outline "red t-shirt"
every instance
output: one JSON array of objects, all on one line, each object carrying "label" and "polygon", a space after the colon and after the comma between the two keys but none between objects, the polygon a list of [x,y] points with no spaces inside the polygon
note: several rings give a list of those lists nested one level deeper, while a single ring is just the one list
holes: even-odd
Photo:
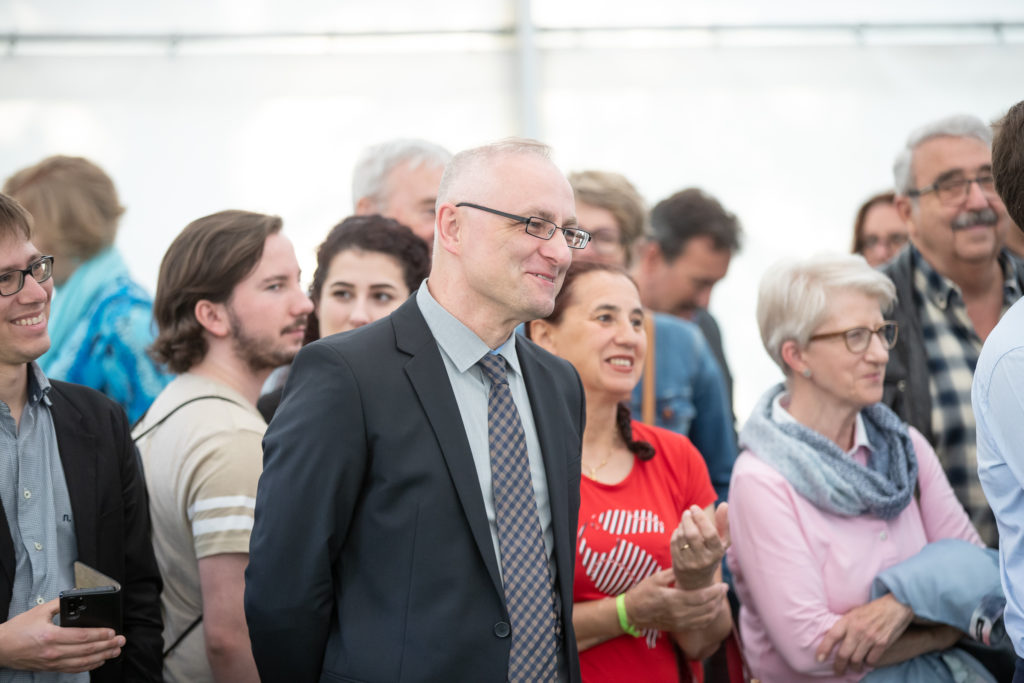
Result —
[{"label": "red t-shirt", "polygon": [[[574,589],[574,603],[617,596],[650,575],[672,566],[669,543],[684,511],[695,504],[704,509],[717,500],[703,458],[687,438],[674,432],[632,421],[633,439],[648,441],[657,453],[649,460],[634,459],[633,468],[623,481],[616,484],[605,484],[582,477]],[[624,634],[580,653],[581,678],[588,683],[634,680],[679,682],[679,677],[673,643],[670,636],[656,630],[647,630],[640,639]],[[699,676],[699,662],[694,670]]]}]

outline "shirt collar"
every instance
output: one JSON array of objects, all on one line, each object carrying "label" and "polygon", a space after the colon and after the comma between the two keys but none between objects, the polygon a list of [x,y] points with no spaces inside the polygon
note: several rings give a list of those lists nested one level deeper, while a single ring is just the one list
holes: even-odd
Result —
[{"label": "shirt collar", "polygon": [[939,273],[921,254],[912,243],[909,247],[913,266],[916,276],[918,287],[922,290],[922,294],[941,310],[947,310],[954,296],[961,296],[958,286],[950,280]]},{"label": "shirt collar", "polygon": [[[773,400],[771,408],[771,419],[778,424],[797,423],[796,419],[788,412],[789,394],[781,391]],[[871,447],[862,415],[858,411],[855,422],[854,442],[852,448],[847,451],[847,455],[852,456],[862,447],[870,451]]]},{"label": "shirt collar", "polygon": [[516,335],[514,331],[507,340],[495,350],[490,349],[484,341],[440,304],[431,294],[427,286],[428,281],[424,280],[416,294],[418,306],[439,347],[449,356],[458,371],[462,374],[475,365],[485,354],[490,353],[501,355],[513,371],[521,375],[521,371],[516,348]]},{"label": "shirt collar", "polygon": [[[923,294],[942,310],[946,310],[951,305],[954,296],[962,298],[959,287],[953,282],[934,269],[912,243],[910,247],[913,266],[920,277],[919,286],[923,287]],[[1020,286],[1017,280],[1013,261],[1004,248],[997,257],[1004,279],[1004,304],[1011,304],[1021,297],[1022,293]]]},{"label": "shirt collar", "polygon": [[48,395],[52,387],[47,377],[36,362],[33,361],[28,364],[29,369],[28,374],[27,392],[28,404],[36,407],[40,402],[44,402],[48,406],[52,404]]}]

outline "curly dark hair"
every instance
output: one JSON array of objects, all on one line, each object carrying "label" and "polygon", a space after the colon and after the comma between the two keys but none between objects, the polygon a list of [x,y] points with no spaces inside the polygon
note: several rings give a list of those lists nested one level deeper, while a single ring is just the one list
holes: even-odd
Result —
[{"label": "curly dark hair", "polygon": [[315,310],[319,306],[321,293],[331,262],[338,253],[348,250],[380,253],[392,257],[402,269],[404,282],[410,292],[414,292],[429,273],[430,267],[429,249],[424,241],[418,237],[406,226],[393,219],[374,214],[350,216],[332,228],[325,239],[317,249],[317,264],[308,293],[314,304],[314,311],[308,317],[304,344],[320,338],[319,322]]},{"label": "curly dark hair", "polygon": [[[571,265],[566,274],[561,289],[556,297],[553,311],[543,320],[556,325],[560,323],[566,309],[571,302],[576,283],[584,275],[595,272],[606,272],[623,276],[633,281],[627,272],[619,266],[596,262],[576,262]],[[631,411],[626,403],[617,404],[616,421],[620,436],[629,450],[640,460],[648,460],[654,457],[656,451],[649,442],[633,439]],[[531,338],[531,326],[528,322],[525,328],[527,338]]]},{"label": "curly dark hair", "polygon": [[148,351],[156,362],[165,365],[174,373],[186,372],[205,357],[209,346],[194,312],[196,305],[201,299],[221,304],[229,299],[236,285],[255,269],[262,257],[266,239],[281,230],[282,222],[280,217],[229,209],[192,222],[177,236],[168,249],[161,264],[153,307],[153,315],[158,327],[158,336]]}]

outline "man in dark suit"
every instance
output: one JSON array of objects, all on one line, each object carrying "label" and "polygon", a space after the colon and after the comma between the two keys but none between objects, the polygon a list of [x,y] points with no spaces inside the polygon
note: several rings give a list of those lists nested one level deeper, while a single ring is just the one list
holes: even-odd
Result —
[{"label": "man in dark suit", "polygon": [[[52,288],[52,258],[39,253],[30,241],[30,219],[20,204],[0,193],[0,495],[3,503],[0,513],[0,680],[17,671],[78,673],[92,670],[92,681],[160,681],[162,626],[159,605],[161,583],[151,545],[146,493],[123,409],[98,392],[81,386],[48,380],[34,361],[50,347],[47,326]],[[58,592],[74,587],[73,563],[77,559],[120,582],[122,589],[124,635],[107,628],[62,628],[52,622],[59,609]]]},{"label": "man in dark suit", "polygon": [[590,236],[576,227],[572,190],[542,144],[511,140],[459,153],[447,166],[439,191],[433,265],[429,280],[388,319],[310,344],[296,357],[281,405],[264,439],[265,467],[258,489],[245,601],[255,658],[264,681],[364,680],[383,681],[579,681],[571,608],[584,409],[582,388],[573,367],[513,333],[519,323],[549,314],[571,258],[570,248],[583,248]]}]

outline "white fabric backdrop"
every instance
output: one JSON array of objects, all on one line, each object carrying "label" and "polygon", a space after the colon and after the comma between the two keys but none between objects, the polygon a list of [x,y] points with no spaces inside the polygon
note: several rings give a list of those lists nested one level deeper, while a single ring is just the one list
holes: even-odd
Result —
[{"label": "white fabric backdrop", "polygon": [[[142,282],[152,290],[162,254],[174,235],[191,220],[223,208],[242,208],[280,214],[310,276],[314,248],[331,226],[350,212],[350,166],[367,144],[398,136],[420,136],[457,149],[519,132],[518,63],[508,36],[434,36],[401,39],[328,41],[328,47],[303,38],[280,54],[280,44],[183,45],[174,53],[148,45],[17,44],[0,58],[0,177],[53,153],[85,155],[112,174],[127,208],[118,241]],[[536,88],[540,133],[565,169],[599,168],[624,172],[653,203],[683,186],[702,185],[742,218],[746,231],[745,247],[712,297],[712,310],[719,317],[736,381],[736,410],[742,422],[761,391],[780,376],[761,347],[753,316],[758,278],[768,264],[785,255],[848,247],[851,219],[860,200],[891,183],[890,162],[911,127],[948,113],[967,112],[992,120],[1023,97],[1024,45],[1020,40],[995,41],[983,28],[961,40],[946,38],[912,44],[876,44],[824,35],[824,44],[738,45],[696,43],[672,33],[636,34],[541,33],[538,41]],[[190,2],[182,6],[176,27],[169,9],[145,22],[83,20],[86,2],[0,3],[0,31],[141,30],[154,32],[231,22],[252,3],[221,2],[219,14],[205,15]],[[386,3],[361,23],[338,9],[330,26],[307,20],[310,13],[296,13],[273,30],[327,31],[348,19],[345,30],[452,26],[433,13],[400,14],[388,25]],[[455,22],[460,28],[502,26],[510,20],[504,4],[491,1]],[[537,2],[537,22],[553,27],[572,25],[574,15]],[[614,8],[598,2],[589,18],[596,25],[615,25]],[[241,24],[246,30],[267,30],[274,13],[258,11]],[[652,5],[642,1],[627,19],[651,26]],[[764,20],[751,10],[730,19]],[[309,2],[326,9],[344,3]],[[980,4],[1006,10],[1008,3]]]}]

